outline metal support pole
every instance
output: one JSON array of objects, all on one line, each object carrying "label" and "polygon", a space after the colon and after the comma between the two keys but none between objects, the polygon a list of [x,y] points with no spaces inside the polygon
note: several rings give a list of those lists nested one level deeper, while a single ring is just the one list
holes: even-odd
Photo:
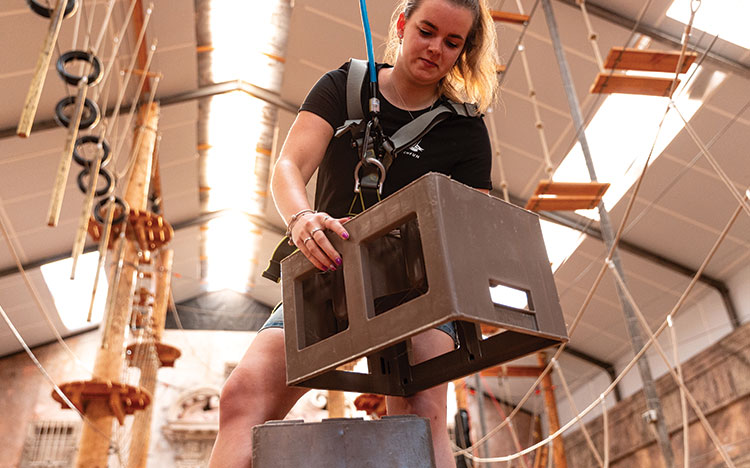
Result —
[{"label": "metal support pole", "polygon": [[[555,52],[574,124],[592,183],[597,181],[596,174],[584,130],[584,124],[579,103],[574,88],[571,74],[563,50],[550,0],[541,0],[551,39]],[[639,373],[643,384],[643,388],[649,414],[655,416],[649,419],[654,425],[657,442],[660,448],[667,468],[674,468],[674,458],[660,401],[654,385],[650,367],[646,359],[639,359],[638,364]],[[621,287],[617,284],[618,294],[630,337],[633,350],[637,353],[643,347],[644,343],[637,318]],[[600,218],[601,231],[608,250],[612,250],[614,239],[610,221],[602,201],[598,207]],[[614,248],[612,261],[617,272],[625,279],[625,275],[621,263],[618,250]]]},{"label": "metal support pole", "polygon": [[[480,374],[476,373],[474,376],[474,384],[478,411],[479,415],[480,429],[479,439],[483,438],[487,432],[486,421],[484,409],[484,400],[485,396],[480,378]],[[486,445],[479,446],[480,451],[480,457],[488,457]]]}]

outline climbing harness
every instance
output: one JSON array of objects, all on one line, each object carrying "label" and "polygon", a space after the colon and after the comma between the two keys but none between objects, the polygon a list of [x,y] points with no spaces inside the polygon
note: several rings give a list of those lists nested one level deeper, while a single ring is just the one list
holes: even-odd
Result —
[{"label": "climbing harness", "polygon": [[[334,135],[337,139],[349,133],[360,160],[354,170],[354,191],[355,195],[350,208],[350,214],[359,214],[353,211],[358,198],[362,211],[380,200],[388,169],[399,154],[421,140],[432,128],[452,115],[458,115],[468,117],[476,117],[480,115],[476,106],[471,103],[458,103],[444,98],[432,109],[417,117],[390,136],[384,134],[379,122],[379,115],[373,116],[370,110],[371,119],[365,119],[361,103],[361,91],[368,67],[368,62],[356,59],[350,59],[346,86],[347,112],[347,119]],[[378,89],[370,83],[370,92]],[[373,106],[372,95],[369,100],[371,110]],[[379,110],[379,100],[376,105]]]},{"label": "climbing harness", "polygon": [[[451,116],[477,117],[481,115],[474,103],[459,103],[443,98],[435,108],[424,113],[399,129],[391,136],[386,135],[381,125],[376,64],[374,59],[372,40],[365,0],[360,0],[360,8],[368,55],[368,60],[350,59],[346,88],[347,118],[342,126],[336,130],[334,137],[339,138],[349,134],[352,140],[352,147],[356,148],[359,159],[354,171],[354,196],[348,213],[354,216],[380,201],[388,169],[400,152],[411,147],[434,127]],[[280,261],[297,250],[288,236],[279,241],[267,268],[261,275],[276,282],[280,281]],[[361,93],[368,76],[368,92],[367,117],[362,108]],[[360,209],[355,209],[358,200]]]}]

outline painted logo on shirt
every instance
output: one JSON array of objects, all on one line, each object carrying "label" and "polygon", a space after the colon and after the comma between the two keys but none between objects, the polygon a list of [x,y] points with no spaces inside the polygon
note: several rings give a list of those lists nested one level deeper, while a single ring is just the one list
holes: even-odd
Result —
[{"label": "painted logo on shirt", "polygon": [[404,154],[408,155],[416,159],[420,158],[421,154],[424,150],[425,149],[421,147],[421,140],[415,144],[406,150],[405,149]]}]

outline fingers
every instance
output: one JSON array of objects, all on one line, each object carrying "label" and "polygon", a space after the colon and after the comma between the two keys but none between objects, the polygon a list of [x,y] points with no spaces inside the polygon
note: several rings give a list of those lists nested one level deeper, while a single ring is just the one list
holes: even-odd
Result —
[{"label": "fingers", "polygon": [[333,218],[329,218],[326,221],[326,227],[335,233],[343,239],[348,240],[349,238],[349,234],[343,226],[343,224],[351,218],[348,217],[344,218],[337,219]]},{"label": "fingers", "polygon": [[348,218],[336,219],[331,217],[325,213],[318,213],[307,216],[299,221],[294,227],[292,235],[295,244],[304,255],[321,271],[334,271],[343,264],[343,260],[326,236],[325,231],[329,229],[343,239],[348,239],[349,235],[341,223],[348,220]]}]

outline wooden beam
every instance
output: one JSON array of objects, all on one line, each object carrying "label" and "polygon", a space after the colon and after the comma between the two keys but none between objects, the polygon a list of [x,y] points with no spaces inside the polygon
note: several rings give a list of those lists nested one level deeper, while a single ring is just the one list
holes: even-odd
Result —
[{"label": "wooden beam", "polygon": [[[542,386],[544,395],[545,405],[549,426],[549,433],[552,434],[556,432],[560,429],[559,417],[556,402],[550,371],[550,373],[546,374],[542,381]],[[553,439],[553,459],[555,468],[567,468],[567,464],[564,445],[562,436]],[[546,356],[544,352],[537,353],[539,367],[546,367],[547,363]]]}]

